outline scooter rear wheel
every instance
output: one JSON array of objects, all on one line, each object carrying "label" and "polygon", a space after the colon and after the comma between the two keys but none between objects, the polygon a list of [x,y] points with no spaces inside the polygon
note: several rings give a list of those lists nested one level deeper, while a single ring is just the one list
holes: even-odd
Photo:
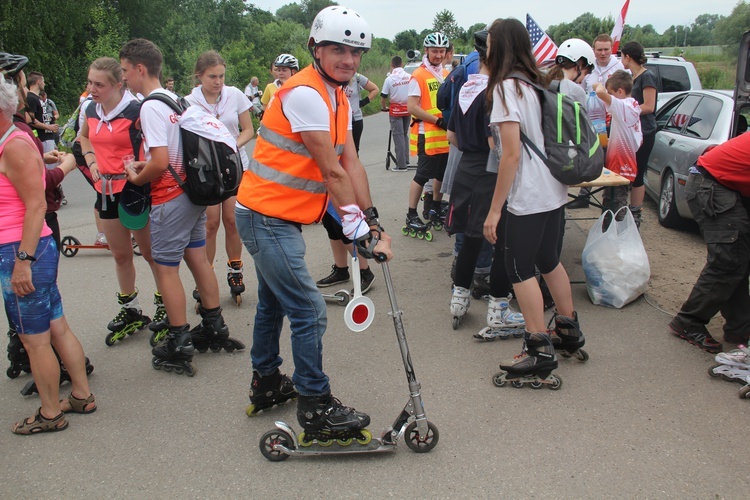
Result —
[{"label": "scooter rear wheel", "polygon": [[264,457],[271,461],[276,462],[283,461],[289,458],[289,455],[273,448],[277,444],[284,446],[287,448],[294,448],[294,439],[286,433],[280,430],[273,430],[267,432],[261,437],[259,445],[260,450]]},{"label": "scooter rear wheel", "polygon": [[408,425],[405,431],[405,442],[410,449],[417,453],[425,453],[431,451],[437,444],[439,440],[439,433],[437,427],[427,420],[428,431],[426,435],[420,436],[416,428],[417,424],[415,420]]}]

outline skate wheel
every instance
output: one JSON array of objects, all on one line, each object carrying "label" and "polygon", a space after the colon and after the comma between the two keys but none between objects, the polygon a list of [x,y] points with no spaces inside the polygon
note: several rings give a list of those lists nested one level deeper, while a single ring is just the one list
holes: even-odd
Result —
[{"label": "skate wheel", "polygon": [[402,234],[402,235],[406,236],[409,235],[409,229],[405,226],[403,226],[401,230]]},{"label": "skate wheel", "polygon": [[236,346],[233,344],[229,344],[224,347],[224,348],[226,352],[231,353],[236,349]]},{"label": "skate wheel", "polygon": [[169,373],[173,371],[173,367],[168,365],[166,365],[163,367],[164,371],[165,371]]},{"label": "skate wheel", "polygon": [[494,385],[497,387],[503,387],[506,383],[506,381],[504,377],[504,373],[501,372],[494,375],[492,380]]},{"label": "skate wheel", "polygon": [[711,365],[708,369],[708,374],[713,378],[719,378],[721,374],[714,372],[714,369],[719,367],[720,366],[722,365],[718,364],[713,364],[715,365]]},{"label": "skate wheel", "polygon": [[519,389],[523,387],[524,383],[517,380],[512,380],[511,383],[512,387]]},{"label": "skate wheel", "polygon": [[547,385],[551,391],[552,390],[558,390],[561,388],[562,384],[562,379],[557,376],[552,375],[554,376],[550,377],[552,378],[552,383]]},{"label": "skate wheel", "polygon": [[409,229],[409,236],[413,238],[414,238],[418,235],[417,234],[416,230],[412,229]]},{"label": "skate wheel", "polygon": [[342,447],[346,447],[352,444],[353,440],[353,438],[347,438],[343,439],[336,439],[337,444]]},{"label": "skate wheel", "polygon": [[174,369],[175,373],[179,375],[183,374],[185,370],[183,368],[179,367],[175,367]]},{"label": "skate wheel", "polygon": [[86,356],[85,361],[85,367],[87,376],[91,374],[94,370],[94,365],[91,364],[89,359]]},{"label": "skate wheel", "polygon": [[431,422],[427,421],[428,430],[425,435],[420,435],[417,429],[417,422],[413,420],[407,427],[405,431],[405,441],[408,447],[413,451],[419,453],[425,453],[431,451],[437,444],[439,440],[439,433],[437,427],[432,424]]},{"label": "skate wheel", "polygon": [[360,432],[360,437],[356,438],[357,443],[364,446],[365,445],[369,444],[372,440],[372,433],[368,430],[363,428]]},{"label": "skate wheel", "polygon": [[747,385],[740,389],[739,394],[739,398],[742,399],[750,399],[750,385]]},{"label": "skate wheel", "polygon": [[424,239],[429,242],[433,240],[433,235],[431,232],[427,231],[424,235]]},{"label": "skate wheel", "polygon": [[259,448],[264,457],[271,461],[276,462],[282,461],[288,459],[289,455],[273,448],[276,445],[281,445],[287,448],[294,448],[294,439],[286,433],[280,430],[273,430],[265,433],[260,439]]},{"label": "skate wheel", "polygon": [[162,366],[157,362],[157,358],[155,357],[153,358],[152,359],[152,367],[157,370],[161,370]]},{"label": "skate wheel", "polygon": [[149,343],[151,347],[155,347],[157,345],[158,341],[157,335],[158,337],[158,332],[153,332],[149,339]]},{"label": "skate wheel", "polygon": [[299,434],[298,438],[298,442],[301,447],[309,447],[313,444],[313,440],[307,440],[305,433],[304,434],[304,431]]},{"label": "skate wheel", "polygon": [[573,355],[570,352],[566,351],[563,350],[558,352],[559,355],[565,358],[569,358]]},{"label": "skate wheel", "polygon": [[242,298],[240,294],[238,294],[234,296],[234,298],[235,302],[238,307],[242,304]]},{"label": "skate wheel", "polygon": [[453,330],[457,330],[459,327],[461,323],[461,317],[454,317],[452,321],[452,326]]},{"label": "skate wheel", "polygon": [[584,350],[583,349],[579,349],[576,354],[578,360],[582,362],[584,362],[588,361],[589,357],[588,353]]},{"label": "skate wheel", "polygon": [[444,228],[443,227],[442,223],[435,223],[434,222],[433,227],[436,231],[440,231]]},{"label": "skate wheel", "polygon": [[252,404],[248,405],[245,412],[248,417],[253,417],[255,416],[260,412],[256,410],[256,406],[255,405],[251,403]]},{"label": "skate wheel", "polygon": [[517,331],[512,334],[514,338],[522,338],[524,333],[522,329],[521,331]]},{"label": "skate wheel", "polygon": [[316,439],[318,445],[324,447],[329,447],[333,444],[335,440],[330,438],[324,437],[321,436]]},{"label": "skate wheel", "polygon": [[531,382],[530,385],[533,389],[540,389],[543,387],[544,383],[540,382]]},{"label": "skate wheel", "polygon": [[105,344],[108,346],[112,346],[116,343],[117,339],[115,337],[115,332],[110,332],[105,338]]},{"label": "skate wheel", "polygon": [[21,371],[20,369],[16,369],[12,367],[10,367],[6,370],[6,374],[8,378],[14,379],[20,376]]},{"label": "skate wheel", "polygon": [[[213,353],[217,353],[221,351],[221,346],[212,345],[211,344],[210,349]],[[203,352],[205,352],[204,350]]]}]

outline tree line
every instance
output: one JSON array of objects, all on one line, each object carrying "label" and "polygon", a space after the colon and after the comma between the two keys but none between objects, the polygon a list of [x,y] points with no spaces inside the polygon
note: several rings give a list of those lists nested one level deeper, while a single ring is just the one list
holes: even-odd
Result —
[{"label": "tree line", "polygon": [[[187,94],[193,86],[193,68],[198,55],[205,50],[217,49],[227,62],[227,83],[244,89],[251,76],[258,76],[262,82],[270,80],[269,68],[276,55],[285,52],[295,55],[303,67],[312,61],[306,47],[309,30],[316,13],[326,6],[338,4],[328,0],[304,0],[285,5],[273,13],[241,0],[75,0],[26,0],[17,2],[0,1],[0,50],[29,57],[28,71],[41,71],[45,76],[48,92],[65,116],[77,106],[78,97],[85,89],[88,65],[97,57],[106,56],[116,57],[122,44],[131,38],[144,37],[156,43],[164,53],[163,76],[175,78],[177,92]],[[690,26],[672,26],[660,35],[652,26],[625,26],[622,41],[638,40],[645,46],[699,45],[712,44],[736,46],[740,36],[750,25],[750,5],[742,0],[728,17],[711,14],[700,15]],[[431,25],[419,31],[413,29],[400,32],[392,40],[376,37],[371,50],[363,60],[361,71],[387,68],[391,57],[411,49],[419,49],[426,34],[435,30],[444,31],[454,42],[458,52],[468,53],[472,48],[472,33],[485,27],[485,23],[477,23],[464,29],[458,26],[452,12],[445,10],[435,14]],[[574,36],[591,41],[598,34],[611,32],[615,21],[610,17],[602,19],[586,12],[571,22],[550,26],[547,32],[557,43]]]}]

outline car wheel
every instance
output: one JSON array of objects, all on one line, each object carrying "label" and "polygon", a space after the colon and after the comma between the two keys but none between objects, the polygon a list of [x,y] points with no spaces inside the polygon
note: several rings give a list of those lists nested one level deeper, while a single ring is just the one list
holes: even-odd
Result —
[{"label": "car wheel", "polygon": [[666,173],[662,181],[658,207],[658,220],[661,225],[668,228],[677,228],[683,226],[685,223],[684,219],[679,215],[676,204],[675,195],[675,176],[670,169]]}]

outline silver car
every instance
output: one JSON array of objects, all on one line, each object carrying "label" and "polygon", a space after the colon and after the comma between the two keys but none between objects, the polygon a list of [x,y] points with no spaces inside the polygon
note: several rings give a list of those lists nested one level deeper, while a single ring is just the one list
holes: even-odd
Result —
[{"label": "silver car", "polygon": [[747,130],[747,124],[750,117],[750,65],[748,61],[748,48],[750,44],[750,31],[743,36],[737,71],[737,81],[734,93],[726,91],[696,90],[679,94],[660,107],[656,114],[657,130],[654,147],[648,159],[648,167],[644,179],[647,194],[658,203],[658,218],[661,225],[672,228],[682,226],[686,219],[693,219],[685,197],[685,187],[689,169],[704,152]]}]

